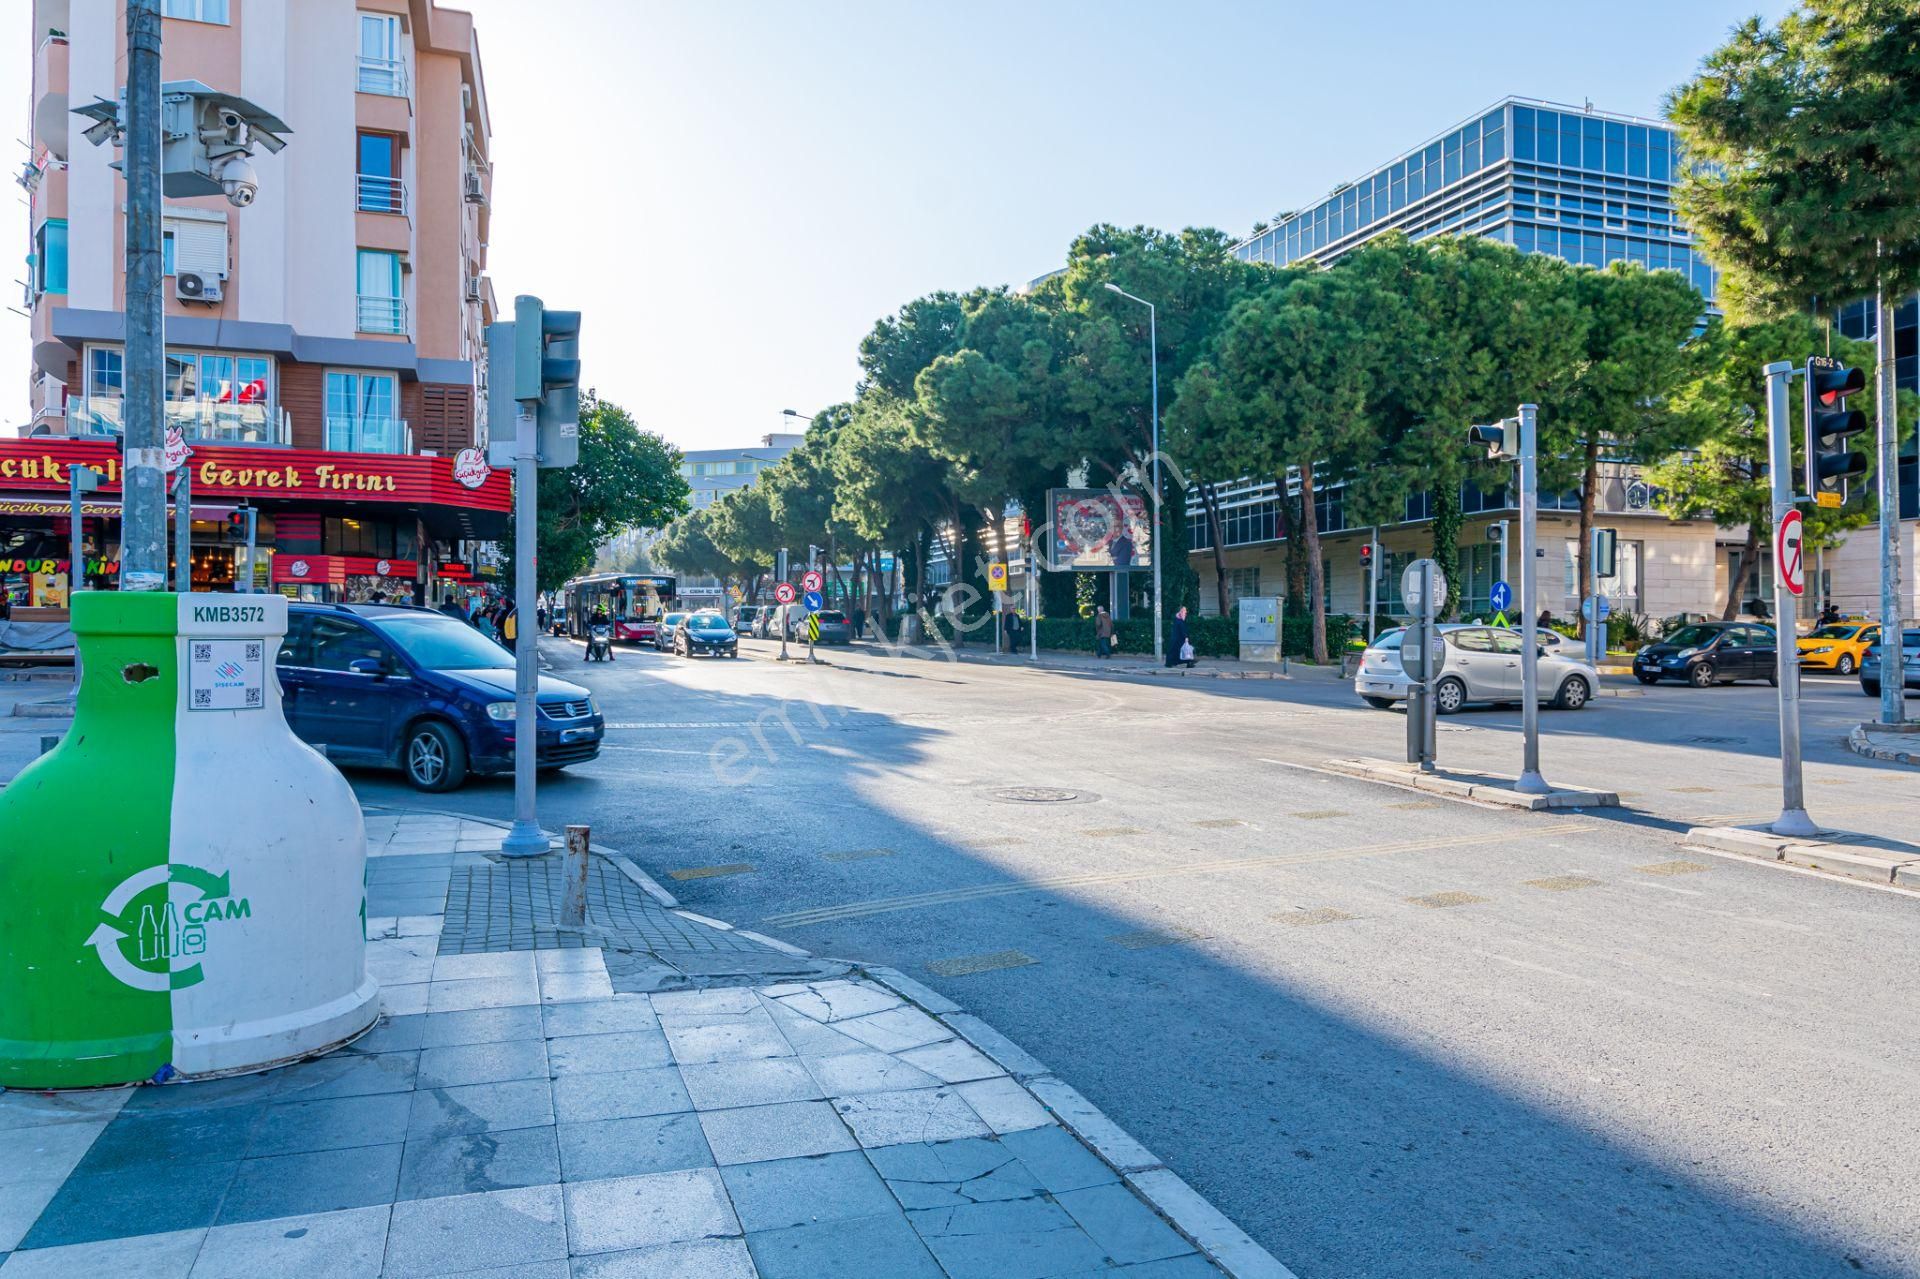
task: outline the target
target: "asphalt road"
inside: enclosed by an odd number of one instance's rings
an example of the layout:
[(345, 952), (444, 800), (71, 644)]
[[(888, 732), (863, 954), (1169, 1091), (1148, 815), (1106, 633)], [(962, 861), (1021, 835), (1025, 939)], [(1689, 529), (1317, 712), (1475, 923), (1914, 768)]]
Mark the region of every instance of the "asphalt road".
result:
[[(697, 909), (828, 954), (893, 964), (968, 1004), (1092, 1098), (1305, 1279), (1567, 1276), (1658, 1279), (1920, 1274), (1920, 1135), (1905, 1114), (1920, 1086), (1914, 970), (1920, 944), (1920, 897), (1677, 849), (1687, 824), (1771, 818), (1778, 805), (1773, 692), (1767, 688), (1612, 687), (1586, 711), (1542, 713), (1548, 778), (1624, 791), (1623, 813), (1527, 815), (1456, 805), (1313, 770), (1329, 756), (1398, 752), (1403, 718), (1365, 708), (1325, 674), (1278, 681), (1120, 679), (834, 651), (827, 667), (775, 664), (765, 643), (733, 662), (624, 651), (610, 668), (581, 665), (576, 647), (548, 641), (554, 672), (589, 683), (612, 724), (604, 756), (542, 788), (544, 822), (591, 821), (596, 839), (629, 852)], [(1920, 813), (1915, 774), (1847, 755), (1843, 731), (1873, 709), (1854, 681), (1811, 680), (1805, 697), (1811, 805), (1822, 822), (1910, 837)], [(1447, 762), (1512, 771), (1518, 761), (1517, 713), (1475, 711), (1443, 721), (1439, 748)], [(366, 801), (507, 814), (510, 784), (482, 780), (456, 796), (422, 797), (365, 774), (355, 780)]]

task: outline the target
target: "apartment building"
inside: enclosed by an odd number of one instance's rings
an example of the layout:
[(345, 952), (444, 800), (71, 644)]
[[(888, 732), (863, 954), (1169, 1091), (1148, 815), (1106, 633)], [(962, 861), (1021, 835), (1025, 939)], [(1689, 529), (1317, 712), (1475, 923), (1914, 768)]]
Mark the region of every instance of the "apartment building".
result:
[[(485, 542), (504, 532), (509, 479), (485, 464), (484, 327), (495, 311), (486, 269), (491, 184), (489, 104), (471, 15), (424, 0), (161, 0), (163, 81), (194, 81), (249, 100), (288, 125), (286, 149), (252, 158), (261, 182), (253, 204), (238, 209), (219, 196), (167, 200), (164, 212), (166, 420), (191, 446), (195, 589), (229, 588), (236, 566), (226, 514), (244, 503), (258, 510), (259, 582), (308, 598), (363, 598), (375, 591), (437, 598), (437, 582), (466, 580)], [(25, 439), (0, 441), (0, 528), (17, 559), (61, 570), (32, 576), (34, 592), (65, 593), (65, 521), (42, 513), (69, 463), (98, 463), (108, 480), (88, 512), (86, 584), (110, 587), (117, 563), (117, 456), (122, 425), (125, 189), (113, 148), (89, 145), (72, 108), (122, 95), (125, 64), (124, 0), (33, 0), (31, 158), (23, 179), (31, 200), (32, 419)]]

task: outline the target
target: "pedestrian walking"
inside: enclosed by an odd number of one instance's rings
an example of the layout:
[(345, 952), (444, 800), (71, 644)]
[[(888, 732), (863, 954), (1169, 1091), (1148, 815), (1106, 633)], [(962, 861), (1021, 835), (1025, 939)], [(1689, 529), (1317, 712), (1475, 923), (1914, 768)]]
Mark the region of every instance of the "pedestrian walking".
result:
[(1554, 621), (1550, 608), (1543, 608), (1537, 622), (1537, 629), (1544, 630), (1552, 628)]
[(1183, 606), (1177, 610), (1171, 624), (1171, 634), (1164, 665), (1169, 668), (1181, 664), (1191, 668), (1196, 664), (1196, 656), (1189, 638), (1187, 618), (1187, 609)]
[(1114, 623), (1105, 606), (1096, 606), (1095, 620), (1096, 656), (1103, 659), (1111, 657), (1114, 635)]

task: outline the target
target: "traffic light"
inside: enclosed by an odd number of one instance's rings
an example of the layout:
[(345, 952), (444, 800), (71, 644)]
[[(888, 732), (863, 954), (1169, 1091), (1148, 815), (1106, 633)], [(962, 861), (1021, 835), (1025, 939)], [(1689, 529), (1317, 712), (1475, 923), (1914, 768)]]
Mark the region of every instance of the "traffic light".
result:
[(1849, 438), (1867, 429), (1865, 414), (1845, 406), (1847, 397), (1865, 388), (1865, 371), (1843, 365), (1828, 357), (1810, 356), (1805, 371), (1805, 433), (1806, 491), (1819, 506), (1839, 506), (1848, 499), (1849, 481), (1866, 474), (1867, 456), (1848, 447)]
[(1514, 419), (1506, 419), (1493, 424), (1469, 426), (1469, 442), (1476, 444), (1484, 444), (1487, 448), (1487, 456), (1493, 460), (1512, 460), (1518, 457), (1519, 422)]
[(1363, 569), (1371, 569), (1373, 562), (1373, 547), (1371, 543), (1361, 545), (1359, 550), (1360, 564)]
[(1617, 530), (1610, 528), (1596, 528), (1592, 529), (1592, 569), (1594, 577), (1611, 579), (1618, 576), (1617, 557)]
[(256, 510), (250, 507), (242, 507), (229, 513), (227, 520), (229, 534), (237, 540), (252, 542)]
[(1498, 544), (1506, 541), (1507, 525), (1508, 521), (1503, 520), (1490, 523), (1486, 530), (1486, 540), (1490, 543)]
[(540, 462), (542, 466), (570, 467), (578, 462), (579, 360), (580, 311), (547, 310), (541, 298), (522, 294), (515, 299), (513, 399), (536, 405)]

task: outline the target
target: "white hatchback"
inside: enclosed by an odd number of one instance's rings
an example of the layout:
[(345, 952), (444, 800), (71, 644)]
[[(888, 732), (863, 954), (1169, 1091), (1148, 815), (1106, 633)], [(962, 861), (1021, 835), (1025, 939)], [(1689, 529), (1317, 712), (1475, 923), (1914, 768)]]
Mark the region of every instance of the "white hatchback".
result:
[[(1515, 630), (1472, 624), (1444, 624), (1439, 628), (1446, 643), (1445, 658), (1434, 690), (1437, 711), (1451, 714), (1471, 703), (1518, 703), (1521, 699), (1521, 635)], [(1364, 651), (1354, 683), (1355, 691), (1370, 705), (1383, 709), (1407, 698), (1410, 682), (1401, 663), (1400, 646), (1406, 632), (1402, 627), (1382, 634)], [(1592, 665), (1577, 657), (1543, 654), (1537, 661), (1540, 702), (1569, 710), (1582, 708), (1600, 688), (1599, 674)]]

